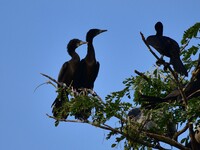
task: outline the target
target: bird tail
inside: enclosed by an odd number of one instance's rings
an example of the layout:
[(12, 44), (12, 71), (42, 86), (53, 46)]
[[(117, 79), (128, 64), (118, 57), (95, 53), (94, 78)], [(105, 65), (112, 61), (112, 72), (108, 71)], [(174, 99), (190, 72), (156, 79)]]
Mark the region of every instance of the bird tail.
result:
[(142, 107), (146, 109), (153, 109), (160, 106), (157, 105), (163, 102), (165, 102), (162, 98), (153, 96), (141, 95), (140, 100), (142, 102), (143, 102), (141, 106)]
[(58, 95), (53, 103), (51, 107), (52, 107), (52, 112), (54, 117), (58, 119), (57, 121), (56, 119), (55, 124), (55, 126), (58, 126), (59, 122), (58, 120), (60, 119), (66, 119), (68, 117), (69, 113), (69, 108), (67, 104), (68, 100), (68, 94), (65, 92), (61, 91), (60, 95), (59, 93)]
[(180, 59), (181, 58), (171, 58), (170, 61), (171, 65), (172, 64), (175, 71), (182, 75), (188, 76), (188, 74), (187, 70)]

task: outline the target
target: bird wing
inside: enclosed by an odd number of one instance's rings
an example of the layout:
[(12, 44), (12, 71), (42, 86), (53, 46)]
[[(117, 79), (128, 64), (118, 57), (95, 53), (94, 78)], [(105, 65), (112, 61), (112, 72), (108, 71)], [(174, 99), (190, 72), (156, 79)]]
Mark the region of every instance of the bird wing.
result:
[(94, 77), (93, 81), (95, 81), (98, 75), (99, 70), (100, 66), (100, 64), (97, 60), (96, 65), (94, 71)]
[(153, 35), (148, 37), (147, 36), (146, 42), (147, 40), (147, 44), (151, 46), (158, 51), (161, 55), (165, 55), (166, 57), (165, 53), (167, 52), (163, 51), (163, 47), (162, 49), (163, 45), (163, 43), (162, 38), (158, 36)]
[(80, 87), (83, 88), (86, 83), (85, 83), (87, 79), (87, 71), (85, 59), (82, 59), (80, 62), (79, 68), (78, 72), (79, 70), (79, 79)]
[(98, 74), (100, 65), (99, 62), (97, 62), (91, 66), (87, 64), (85, 59), (82, 59), (80, 63), (79, 76), (79, 85), (80, 87), (93, 89), (94, 83)]
[(163, 36), (163, 41), (167, 42), (165, 44), (166, 49), (168, 50), (170, 54), (168, 54), (172, 57), (180, 57), (180, 48), (177, 42), (173, 39), (169, 37), (165, 36)]
[(58, 82), (64, 82), (64, 78), (66, 71), (68, 67), (68, 62), (65, 62), (62, 66), (59, 73), (58, 78)]

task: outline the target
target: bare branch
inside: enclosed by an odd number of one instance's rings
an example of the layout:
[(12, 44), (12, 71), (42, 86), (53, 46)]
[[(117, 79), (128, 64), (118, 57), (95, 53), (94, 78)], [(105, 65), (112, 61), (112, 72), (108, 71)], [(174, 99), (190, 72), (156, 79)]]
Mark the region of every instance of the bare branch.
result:
[(186, 131), (187, 131), (188, 127), (189, 127), (187, 123), (186, 126), (181, 130), (175, 133), (175, 136), (174, 134), (173, 139), (177, 139), (179, 135), (180, 135)]
[(55, 117), (51, 116), (47, 114), (46, 114), (48, 117), (57, 121), (65, 122), (80, 123), (86, 123), (91, 125), (97, 127), (107, 130), (122, 134), (122, 132), (109, 126), (109, 125), (104, 124), (102, 125), (93, 123), (93, 122), (81, 120), (71, 120), (63, 119), (59, 119)]
[(145, 38), (142, 32), (140, 32), (140, 34), (142, 38), (143, 41), (148, 48), (149, 50), (154, 56), (157, 60), (160, 60), (160, 58), (155, 54), (147, 43)]
[(188, 99), (189, 99), (194, 96), (194, 95), (199, 93), (200, 95), (200, 89), (190, 94), (187, 98)]
[(180, 49), (181, 53), (185, 48), (186, 47), (187, 47), (190, 41), (189, 39), (186, 44)]
[(41, 73), (40, 74), (46, 77), (52, 81), (56, 83), (60, 86), (63, 87), (63, 83), (61, 83), (49, 76), (45, 74)]
[(69, 120), (63, 119), (59, 119), (53, 116), (51, 116), (47, 114), (46, 115), (50, 118), (56, 120), (56, 121), (67, 122), (80, 123), (86, 123), (84, 121), (80, 120)]
[(39, 85), (35, 88), (34, 92), (36, 92), (37, 89), (41, 86), (45, 84), (50, 84), (54, 86), (56, 88), (58, 88), (54, 85), (56, 84), (54, 84), (50, 81), (46, 81), (48, 82), (45, 82)]

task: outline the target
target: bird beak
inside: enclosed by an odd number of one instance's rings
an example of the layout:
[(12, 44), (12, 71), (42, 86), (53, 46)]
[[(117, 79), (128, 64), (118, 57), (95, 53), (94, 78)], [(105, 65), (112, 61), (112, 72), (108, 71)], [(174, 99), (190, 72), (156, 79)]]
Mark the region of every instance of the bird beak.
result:
[(108, 30), (100, 30), (100, 33), (106, 32)]
[(82, 41), (81, 40), (80, 45), (87, 44), (89, 42)]

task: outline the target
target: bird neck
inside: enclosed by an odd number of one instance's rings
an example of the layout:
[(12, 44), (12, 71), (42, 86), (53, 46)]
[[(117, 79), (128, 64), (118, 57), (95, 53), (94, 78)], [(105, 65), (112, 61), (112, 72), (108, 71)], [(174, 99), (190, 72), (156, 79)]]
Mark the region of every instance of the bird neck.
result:
[(157, 36), (163, 36), (163, 31), (162, 30), (158, 30), (156, 33)]
[(95, 56), (95, 52), (94, 47), (92, 41), (90, 42), (88, 42), (87, 52), (86, 59), (89, 60), (96, 60)]
[(73, 58), (71, 59), (79, 60), (80, 60), (80, 59), (79, 55), (74, 51), (76, 50), (70, 50), (68, 51), (69, 55)]

